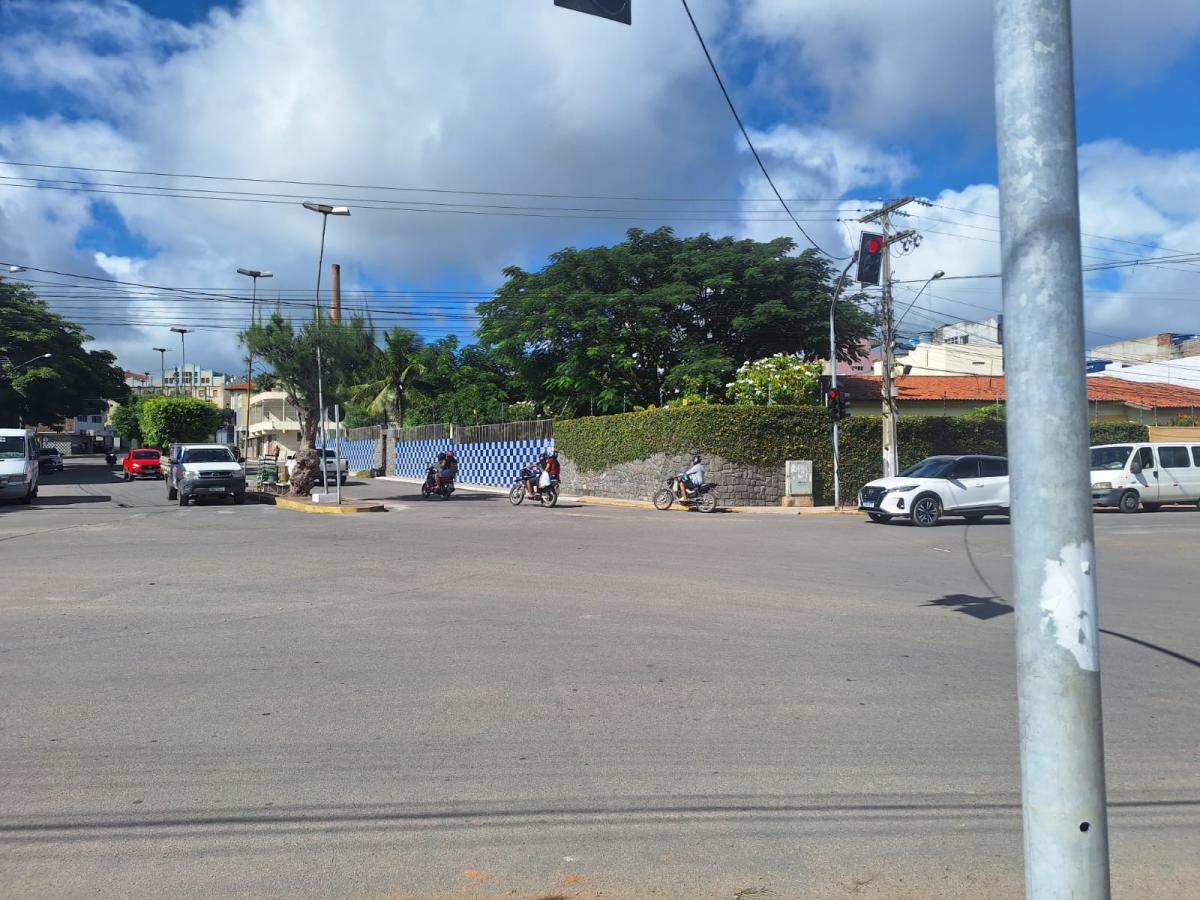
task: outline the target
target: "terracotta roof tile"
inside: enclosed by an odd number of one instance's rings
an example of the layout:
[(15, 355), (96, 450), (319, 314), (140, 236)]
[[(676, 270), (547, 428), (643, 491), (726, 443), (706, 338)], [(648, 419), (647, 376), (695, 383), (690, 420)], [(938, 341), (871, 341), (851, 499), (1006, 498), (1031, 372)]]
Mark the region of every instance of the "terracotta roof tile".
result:
[[(957, 376), (902, 376), (897, 378), (898, 401), (936, 401), (945, 400), (991, 402), (1002, 401), (1006, 399), (1004, 379), (1000, 377)], [(1157, 383), (1136, 382), (1110, 377), (1086, 378), (1088, 401), (1119, 402), (1142, 408), (1200, 408), (1200, 389)], [(852, 399), (865, 401), (880, 397), (881, 376), (839, 376), (839, 387), (844, 389)]]

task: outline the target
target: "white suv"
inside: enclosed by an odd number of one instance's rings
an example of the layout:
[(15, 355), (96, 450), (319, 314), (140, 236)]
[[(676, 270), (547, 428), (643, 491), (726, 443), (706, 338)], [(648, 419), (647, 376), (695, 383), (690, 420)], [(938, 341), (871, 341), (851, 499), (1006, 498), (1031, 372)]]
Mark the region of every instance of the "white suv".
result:
[(902, 472), (899, 476), (872, 481), (860, 490), (858, 506), (875, 522), (886, 522), (895, 517), (906, 517), (922, 528), (936, 525), (943, 515), (963, 516), (969, 521), (978, 521), (986, 515), (1009, 515), (1009, 481), (1006, 458), (993, 456), (963, 455), (930, 457)]

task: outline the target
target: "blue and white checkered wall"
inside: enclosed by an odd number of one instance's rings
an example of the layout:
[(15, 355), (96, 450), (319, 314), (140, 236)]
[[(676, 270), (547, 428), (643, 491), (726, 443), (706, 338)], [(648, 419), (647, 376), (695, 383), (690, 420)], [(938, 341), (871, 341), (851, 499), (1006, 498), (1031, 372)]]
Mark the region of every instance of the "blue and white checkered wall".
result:
[(438, 453), (454, 449), (454, 442), (448, 438), (396, 443), (394, 449), (395, 466), (393, 474), (404, 477), (424, 478), (429, 465), (434, 462)]
[[(351, 474), (372, 469), (375, 464), (375, 455), (376, 441), (368, 439), (350, 440), (343, 438), (339, 439), (340, 445), (339, 451), (343, 459), (348, 460), (348, 469)], [(335, 447), (334, 441), (330, 441), (327, 445), (331, 448)], [(318, 447), (323, 446), (318, 438)]]
[(446, 437), (445, 439), (398, 443), (395, 448), (395, 475), (411, 477), (424, 477), (428, 466), (434, 462), (438, 453), (453, 450), (459, 461), (458, 480), (465, 484), (478, 484), (504, 486), (511, 484), (518, 476), (519, 471), (525, 464), (536, 461), (541, 453), (554, 450), (554, 439), (525, 440), (459, 444)]

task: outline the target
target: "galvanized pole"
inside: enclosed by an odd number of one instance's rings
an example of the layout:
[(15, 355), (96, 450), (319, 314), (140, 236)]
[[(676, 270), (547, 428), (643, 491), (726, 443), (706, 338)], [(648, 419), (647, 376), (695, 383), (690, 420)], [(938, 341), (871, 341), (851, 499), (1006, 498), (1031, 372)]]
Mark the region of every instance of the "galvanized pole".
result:
[(897, 413), (894, 396), (895, 341), (894, 316), (890, 263), (891, 249), (890, 218), (886, 212), (880, 219), (884, 240), (882, 267), (883, 295), (881, 313), (883, 324), (883, 367), (881, 383), (882, 389), (882, 457), (884, 477), (893, 477), (899, 473), (897, 448)]
[(315, 335), (319, 410), (318, 421), (321, 437), (320, 465), (322, 481), (322, 492), (326, 493), (328, 488), (324, 454), (326, 442), (325, 415), (323, 400), (323, 368), (320, 341), (320, 336), (322, 325), (320, 307), (320, 288), (323, 263), (323, 255), (328, 214), (322, 213), (322, 231), (318, 267), (318, 273), (315, 296), (315, 315), (316, 331)]
[(1083, 367), (1084, 341), (1070, 9), (1069, 0), (995, 0), (994, 44), (1008, 411), (1007, 424), (1010, 469), (1026, 891), (1027, 898), (1109, 898), (1109, 872), (1092, 510), (1090, 500), (1087, 405)]
[[(342, 483), (340, 466), (341, 458), (340, 452), (341, 432), (341, 413), (340, 404), (334, 404), (335, 451), (335, 479), (337, 500), (337, 504), (340, 506), (342, 499), (341, 487)], [(324, 457), (322, 457), (322, 466), (324, 467)]]
[[(835, 327), (835, 306), (846, 281), (849, 269), (857, 262), (859, 252), (855, 251), (851, 256), (850, 260), (839, 278), (830, 302), (829, 315), (831, 389), (837, 389), (837, 361)], [(836, 417), (833, 421), (832, 438), (834, 490), (834, 503), (835, 509), (840, 509), (841, 505), (840, 490), (839, 421)]]

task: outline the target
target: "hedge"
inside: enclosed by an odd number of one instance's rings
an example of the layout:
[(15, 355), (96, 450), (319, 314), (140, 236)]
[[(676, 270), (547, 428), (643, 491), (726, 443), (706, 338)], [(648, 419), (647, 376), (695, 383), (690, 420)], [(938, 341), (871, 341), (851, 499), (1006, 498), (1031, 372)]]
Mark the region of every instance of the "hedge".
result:
[[(555, 440), (557, 449), (583, 471), (599, 471), (621, 463), (647, 458), (658, 452), (714, 454), (735, 462), (760, 466), (780, 465), (787, 459), (809, 459), (814, 463), (814, 493), (817, 504), (832, 503), (832, 461), (831, 424), (824, 409), (819, 407), (698, 405), (689, 407), (645, 410), (626, 414), (556, 421)], [(1005, 455), (1005, 422), (996, 419), (966, 420), (956, 417), (900, 417), (898, 425), (901, 468), (934, 454), (977, 453)], [(857, 415), (841, 424), (840, 455), (843, 496), (848, 498), (881, 473), (881, 418)], [(1092, 444), (1148, 440), (1147, 426), (1130, 423), (1101, 423), (1092, 425)]]

